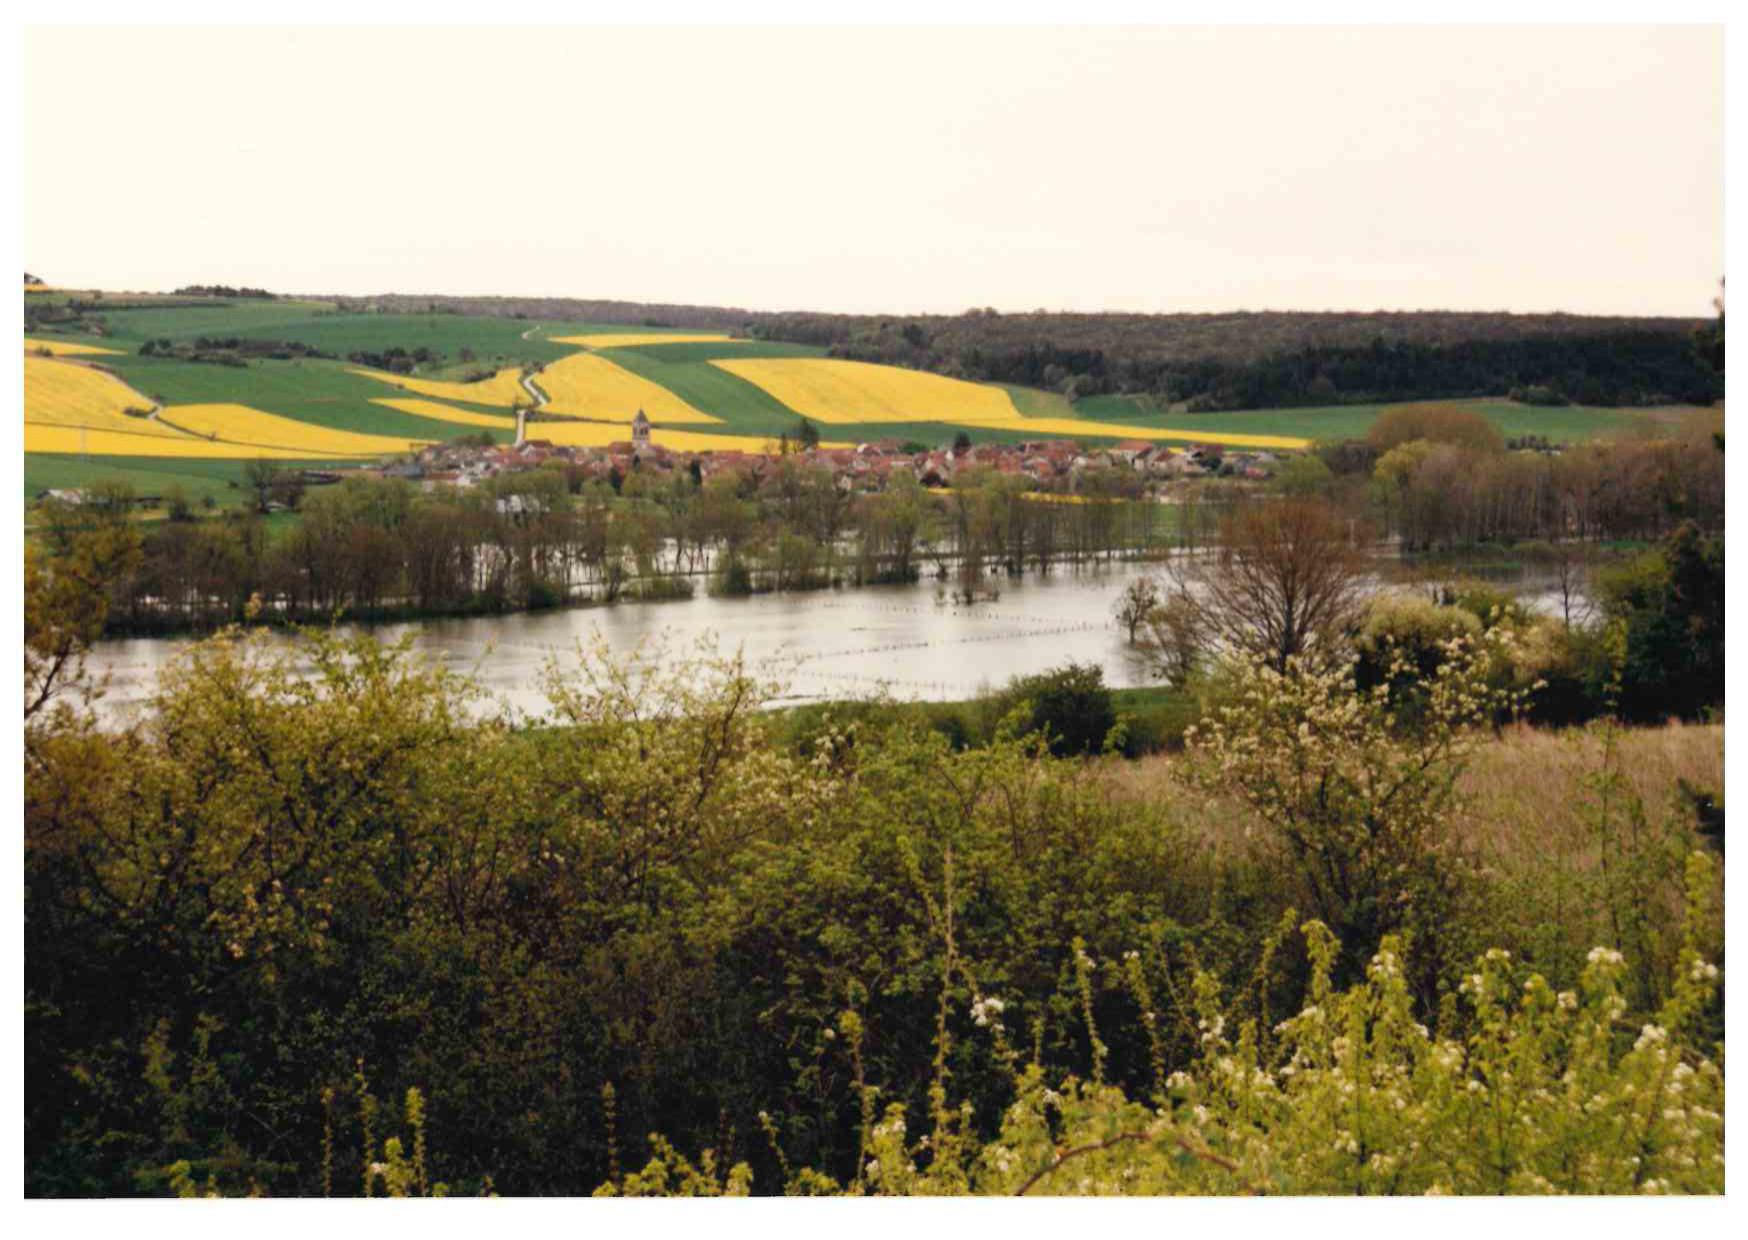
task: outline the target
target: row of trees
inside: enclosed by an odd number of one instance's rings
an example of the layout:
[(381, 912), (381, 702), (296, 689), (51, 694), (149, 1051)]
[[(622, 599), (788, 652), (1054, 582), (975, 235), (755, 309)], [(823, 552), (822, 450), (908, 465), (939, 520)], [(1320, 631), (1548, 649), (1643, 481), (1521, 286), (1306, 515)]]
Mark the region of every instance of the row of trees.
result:
[(1724, 459), (1712, 429), (1721, 419), (1698, 419), (1670, 438), (1624, 438), (1568, 446), (1559, 452), (1508, 452), (1498, 430), (1476, 414), (1437, 409), (1407, 411), (1395, 420), (1386, 415), (1372, 430), (1369, 446), (1378, 454), (1371, 468), (1370, 509), (1384, 535), (1399, 538), (1406, 551), (1541, 539), (1654, 540), (1689, 520), (1706, 529), (1722, 529), (1724, 514)]
[[(1178, 510), (1141, 499), (1134, 474), (1118, 470), (1091, 472), (1073, 503), (1030, 494), (1028, 481), (987, 471), (965, 471), (946, 494), (931, 493), (903, 475), (879, 493), (855, 494), (839, 486), (830, 471), (785, 458), (761, 482), (742, 475), (646, 474), (587, 481), (578, 469), (548, 468), (506, 475), (476, 488), (424, 491), (397, 479), (347, 481), (308, 489), (299, 477), (268, 465), (246, 471), (259, 508), (297, 506), (297, 521), (275, 529), (255, 510), (196, 521), (193, 507), (171, 496), (171, 520), (146, 529), (137, 567), (111, 581), (112, 629), (147, 631), (238, 620), (253, 597), (264, 599), (269, 617), (487, 612), (556, 605), (567, 600), (685, 596), (700, 585), (729, 594), (915, 580), (926, 570), (951, 581), (961, 594), (977, 598), (997, 576), (1125, 555), (1151, 555), (1178, 544), (1206, 524), (1193, 504), (1183, 524)], [(124, 486), (102, 486), (77, 507), (45, 504), (41, 537), (59, 549), (92, 522), (126, 522), (130, 499)]]

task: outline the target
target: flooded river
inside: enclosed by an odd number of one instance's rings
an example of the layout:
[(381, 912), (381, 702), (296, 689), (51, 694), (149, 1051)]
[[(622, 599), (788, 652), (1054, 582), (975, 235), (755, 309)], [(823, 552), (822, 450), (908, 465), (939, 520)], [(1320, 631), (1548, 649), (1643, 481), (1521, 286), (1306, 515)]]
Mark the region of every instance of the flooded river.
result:
[[(999, 581), (1000, 597), (971, 605), (955, 604), (944, 587), (929, 579), (916, 584), (728, 598), (700, 596), (678, 602), (618, 604), (542, 612), (376, 626), (385, 641), (412, 632), (415, 650), (460, 671), (473, 672), (489, 694), (521, 711), (540, 714), (545, 707), (540, 674), (549, 659), (575, 663), (578, 643), (591, 644), (598, 633), (614, 653), (630, 652), (643, 641), (662, 641), (672, 653), (691, 652), (702, 639), (712, 639), (724, 655), (741, 649), (751, 664), (765, 665), (785, 684), (787, 702), (856, 697), (884, 690), (899, 699), (955, 700), (1067, 662), (1098, 663), (1112, 686), (1133, 687), (1154, 683), (1113, 620), (1113, 603), (1133, 578), (1160, 571), (1156, 565), (1117, 564)], [(89, 661), (90, 671), (111, 677), (102, 710), (111, 716), (131, 713), (151, 692), (158, 670), (186, 644), (175, 638), (99, 642)], [(1515, 569), (1499, 580), (1538, 609), (1558, 611), (1551, 580)]]

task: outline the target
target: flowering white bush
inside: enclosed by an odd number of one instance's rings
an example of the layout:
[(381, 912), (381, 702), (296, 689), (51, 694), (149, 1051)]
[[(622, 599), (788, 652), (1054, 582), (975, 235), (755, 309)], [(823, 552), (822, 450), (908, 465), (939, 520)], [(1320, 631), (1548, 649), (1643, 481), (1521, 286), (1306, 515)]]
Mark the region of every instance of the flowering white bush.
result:
[[(1422, 886), (1419, 879), (1445, 843), (1441, 833), (1456, 800), (1456, 780), (1478, 740), (1477, 725), (1518, 708), (1526, 691), (1502, 686), (1498, 669), (1509, 666), (1516, 635), (1501, 625), (1476, 638), (1461, 633), (1437, 644), (1442, 658), (1429, 676), (1417, 677), (1406, 651), (1384, 657), (1382, 681), (1370, 689), (1357, 689), (1351, 664), (1290, 660), (1284, 672), (1257, 658), (1234, 667), (1232, 700), (1209, 721), (1187, 733), (1189, 780), (1208, 793), (1239, 797), (1271, 830), (1304, 882), (1313, 907), (1353, 951), (1369, 949), (1383, 931), (1402, 926)], [(1417, 686), (1412, 704), (1400, 699), (1398, 686), (1405, 678)]]
[[(1416, 1020), (1395, 936), (1386, 937), (1360, 984), (1338, 991), (1331, 980), (1338, 943), (1320, 922), (1303, 927), (1314, 976), (1305, 1006), (1270, 1030), (1246, 1020), (1231, 1038), (1216, 982), (1202, 973), (1194, 985), (1203, 1044), (1194, 1060), (1167, 1073), (1156, 1054), (1154, 1092), (1142, 1099), (1104, 1081), (1096, 1048), (1091, 1074), (1052, 1081), (1036, 1063), (1014, 1071), (1014, 1096), (993, 1139), (981, 1143), (968, 1135), (970, 1108), (939, 1108), (933, 1129), (911, 1140), (902, 1104), (892, 1103), (864, 1135), (864, 1165), (851, 1193), (1237, 1194), (1635, 1194), (1723, 1192), (1724, 1176), (1722, 1049), (1700, 1045), (1696, 1019), (1717, 994), (1720, 972), (1688, 942), (1668, 1000), (1650, 1022), (1630, 1023), (1620, 985), (1626, 961), (1611, 948), (1593, 950), (1578, 992), (1558, 993), (1499, 949), (1484, 954), (1434, 1030)], [(1137, 958), (1111, 963), (1130, 980), (1150, 1031), (1153, 1011)], [(696, 1173), (681, 1160), (632, 1178), (622, 1189), (643, 1192), (670, 1176)], [(1698, 853), (1690, 860), (1689, 889), (1696, 903), (1710, 898), (1711, 863)], [(787, 1188), (814, 1193), (834, 1186), (816, 1173), (801, 1173)], [(748, 1173), (742, 1164), (721, 1183), (745, 1189)], [(1093, 961), (1082, 950), (1082, 996)]]

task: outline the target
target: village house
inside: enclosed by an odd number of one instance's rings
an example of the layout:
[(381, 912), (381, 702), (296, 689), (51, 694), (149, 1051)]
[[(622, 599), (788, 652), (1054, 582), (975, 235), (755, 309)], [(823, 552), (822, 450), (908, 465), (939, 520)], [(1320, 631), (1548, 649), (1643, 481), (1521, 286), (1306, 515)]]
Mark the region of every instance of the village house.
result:
[[(909, 475), (926, 488), (947, 488), (962, 470), (989, 470), (1028, 481), (1036, 491), (1078, 493), (1087, 471), (1117, 470), (1138, 473), (1145, 489), (1188, 477), (1218, 475), (1257, 480), (1269, 477), (1278, 466), (1282, 454), (1260, 450), (1228, 451), (1216, 444), (1196, 443), (1173, 447), (1142, 439), (1122, 440), (1104, 447), (1065, 439), (975, 444), (956, 453), (951, 445), (910, 452), (903, 441), (887, 437), (848, 448), (812, 448), (789, 454), (789, 459), (829, 472), (841, 493), (861, 493), (883, 491), (897, 474)], [(648, 415), (640, 409), (630, 424), (630, 438), (599, 447), (573, 448), (536, 438), (514, 445), (431, 444), (410, 457), (361, 474), (421, 481), (427, 486), (473, 487), (491, 478), (552, 463), (562, 464), (571, 482), (628, 478), (634, 470), (665, 479), (681, 471), (694, 472), (702, 481), (729, 472), (757, 482), (775, 465), (775, 455), (737, 450), (698, 453), (678, 452), (653, 441)]]

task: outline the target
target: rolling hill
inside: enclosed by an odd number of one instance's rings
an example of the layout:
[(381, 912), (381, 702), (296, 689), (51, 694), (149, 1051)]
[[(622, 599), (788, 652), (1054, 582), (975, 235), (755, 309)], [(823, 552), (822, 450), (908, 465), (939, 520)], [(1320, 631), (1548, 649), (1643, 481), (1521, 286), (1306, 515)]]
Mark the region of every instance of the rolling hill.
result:
[[(101, 472), (138, 473), (142, 489), (159, 485), (168, 458), (204, 463), (196, 476), (209, 480), (257, 455), (322, 461), (363, 460), (466, 434), (514, 439), (514, 407), (535, 403), (525, 380), (547, 399), (530, 424), (530, 436), (580, 445), (615, 442), (640, 408), (656, 423), (658, 440), (676, 448), (756, 450), (811, 419), (836, 443), (893, 437), (935, 445), (964, 432), (976, 440), (1076, 438), (1099, 443), (1128, 438), (1292, 449), (1316, 440), (1362, 435), (1381, 403), (1204, 413), (1148, 395), (1068, 395), (1027, 384), (986, 382), (843, 356), (841, 347), (730, 334), (738, 312), (670, 316), (661, 326), (560, 317), (531, 322), (503, 309), (432, 300), (423, 309), (392, 312), (335, 299), (234, 299), (177, 295), (97, 294), (59, 290), (29, 296), (25, 397), (27, 494), (58, 480)], [(1472, 403), (1509, 433), (1568, 440), (1613, 433), (1643, 420), (1638, 411), (1581, 407), (1534, 408), (1494, 398)], [(147, 420), (123, 412), (129, 406), (159, 412)]]

